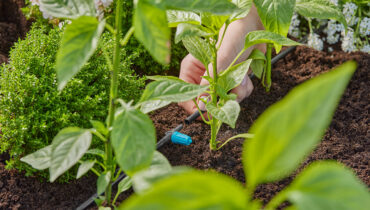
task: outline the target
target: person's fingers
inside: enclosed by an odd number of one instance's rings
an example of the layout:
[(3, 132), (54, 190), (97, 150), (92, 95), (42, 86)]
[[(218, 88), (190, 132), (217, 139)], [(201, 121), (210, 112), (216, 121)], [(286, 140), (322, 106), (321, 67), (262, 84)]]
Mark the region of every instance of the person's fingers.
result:
[(236, 101), (239, 103), (246, 98), (249, 97), (252, 92), (254, 87), (253, 84), (248, 75), (246, 75), (243, 80), (241, 84), (229, 92), (233, 93), (237, 95), (237, 97)]
[(188, 54), (182, 61), (181, 63), (180, 72), (179, 78), (186, 82), (194, 84), (200, 84), (201, 78), (201, 76), (203, 76), (205, 71), (205, 67), (204, 66), (200, 61), (190, 54)]
[[(188, 54), (182, 61), (181, 63), (180, 74), (179, 78), (186, 82), (194, 84), (200, 84), (201, 80), (201, 76), (203, 76), (205, 71), (205, 67), (204, 66), (200, 61), (190, 54)], [(193, 101), (191, 100), (187, 101), (178, 103), (178, 105), (184, 108), (186, 112), (190, 114), (194, 113), (197, 109)]]

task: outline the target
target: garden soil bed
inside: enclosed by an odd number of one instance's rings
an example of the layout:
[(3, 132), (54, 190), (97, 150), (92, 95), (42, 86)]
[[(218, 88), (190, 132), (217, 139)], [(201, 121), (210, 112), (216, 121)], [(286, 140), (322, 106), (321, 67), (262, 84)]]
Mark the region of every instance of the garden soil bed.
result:
[[(369, 126), (368, 111), (370, 107), (369, 94), (370, 80), (369, 75), (370, 55), (358, 52), (349, 54), (338, 52), (329, 53), (316, 51), (305, 47), (298, 47), (295, 51), (274, 65), (273, 72), (273, 85), (270, 93), (266, 93), (258, 81), (254, 79), (255, 90), (250, 97), (241, 103), (241, 113), (235, 130), (223, 125), (219, 137), (221, 141), (236, 134), (247, 132), (252, 123), (265, 109), (285, 96), (292, 88), (306, 80), (316, 76), (348, 60), (355, 60), (359, 63), (359, 67), (353, 77), (349, 86), (344, 95), (336, 112), (333, 120), (322, 141), (311, 155), (304, 161), (303, 166), (316, 160), (329, 159), (337, 160), (352, 168), (364, 183), (370, 186), (370, 174), (369, 165), (370, 155)], [(68, 184), (58, 184), (42, 183), (33, 177), (24, 177), (24, 175), (13, 170), (9, 171), (4, 169), (4, 164), (7, 157), (3, 155), (0, 159), (0, 209), (73, 209), (91, 196), (95, 191), (95, 178), (91, 176)], [(196, 122), (184, 128), (182, 132), (191, 136), (193, 140), (192, 146), (184, 146), (169, 144), (159, 150), (167, 156), (172, 165), (185, 165), (204, 170), (211, 169), (227, 174), (242, 182), (245, 180), (243, 169), (241, 162), (242, 140), (232, 141), (219, 151), (210, 152), (208, 142), (210, 131), (208, 126), (200, 122)], [(187, 115), (181, 108), (173, 104), (151, 114), (156, 126), (158, 139), (164, 136), (165, 132), (173, 128), (184, 120)], [(275, 194), (289, 183), (293, 178), (288, 178), (277, 183), (263, 185), (257, 188), (256, 197), (266, 202)], [(122, 195), (121, 200), (128, 195)]]

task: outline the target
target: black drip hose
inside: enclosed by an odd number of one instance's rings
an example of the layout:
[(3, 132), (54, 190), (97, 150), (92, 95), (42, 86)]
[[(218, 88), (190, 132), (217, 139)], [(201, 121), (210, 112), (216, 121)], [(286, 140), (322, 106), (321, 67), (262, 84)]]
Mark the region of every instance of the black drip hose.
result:
[[(172, 133), (175, 131), (179, 131), (183, 128), (185, 123), (186, 125), (190, 124), (199, 117), (200, 117), (200, 113), (197, 111), (185, 119), (183, 124), (179, 124), (177, 127), (170, 131), (166, 132), (165, 136), (157, 142), (157, 149), (161, 148), (163, 145), (170, 141)], [(271, 64), (274, 64), (279, 60), (284, 57), (291, 52), (296, 48), (296, 46), (292, 46), (283, 51), (277, 55), (271, 60)], [(98, 196), (96, 192), (93, 196), (92, 196), (78, 207), (77, 206), (76, 210), (83, 210), (85, 209), (94, 203), (94, 201)], [(123, 173), (112, 183), (112, 187), (113, 186), (117, 184), (123, 179), (127, 176)], [(249, 76), (251, 78), (255, 76), (252, 74)]]

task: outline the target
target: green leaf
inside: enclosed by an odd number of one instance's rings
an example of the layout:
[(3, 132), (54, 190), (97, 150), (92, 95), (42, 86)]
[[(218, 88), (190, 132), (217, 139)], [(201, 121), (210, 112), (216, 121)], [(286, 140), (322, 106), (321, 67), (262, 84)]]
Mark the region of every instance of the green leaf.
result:
[(61, 18), (69, 18), (73, 19), (77, 18), (81, 16), (90, 16), (95, 17), (96, 15), (95, 6), (94, 1), (90, 0), (39, 0), (41, 10), (54, 17)]
[(213, 33), (208, 32), (207, 29), (202, 26), (185, 23), (182, 23), (177, 26), (177, 29), (175, 37), (175, 43), (177, 43), (188, 37), (192, 37), (194, 36), (201, 37), (208, 37), (213, 35)]
[(168, 9), (183, 10), (195, 12), (207, 12), (215, 14), (223, 15), (226, 14), (230, 14), (236, 11), (239, 11), (239, 8), (228, 0), (164, 0), (165, 4), (166, 5)]
[(228, 91), (240, 85), (244, 78), (247, 74), (250, 65), (252, 61), (253, 60), (249, 59), (232, 67), (231, 67), (220, 74), (219, 78), (217, 83), (226, 91)]
[(170, 101), (154, 100), (148, 100), (150, 101), (145, 101), (140, 104), (140, 110), (145, 114), (149, 113), (150, 112), (166, 106), (170, 104), (172, 102)]
[(280, 101), (268, 108), (255, 122), (252, 126), (249, 133), (255, 134), (255, 137), (244, 145), (243, 156), (243, 163), (246, 174), (248, 184), (252, 187), (264, 182), (271, 182), (279, 180), (287, 176), (295, 170), (306, 156), (312, 151), (314, 147), (320, 140), (330, 122), (340, 98), (356, 68), (356, 62), (347, 62), (334, 70), (304, 83), (295, 88)]
[(43, 170), (49, 168), (51, 163), (51, 153), (52, 149), (51, 145), (49, 145), (37, 151), (22, 158), (20, 160), (30, 165), (34, 168), (39, 170)]
[(181, 206), (181, 209), (247, 209), (248, 202), (245, 190), (244, 190), (242, 185), (234, 180), (222, 174), (218, 174), (213, 172), (208, 172), (193, 171), (176, 175), (175, 175), (160, 181), (142, 195), (136, 195), (132, 196), (121, 205), (118, 209), (129, 209), (133, 210), (138, 209), (177, 209)]
[(296, 178), (293, 182), (287, 189), (283, 191), (290, 202), (299, 209), (329, 209), (344, 210), (349, 209), (366, 210), (370, 205), (370, 195), (368, 189), (365, 184), (362, 183), (351, 170), (338, 163), (329, 161), (314, 162), (300, 174)]
[(190, 100), (196, 97), (208, 89), (208, 86), (203, 86), (187, 83), (174, 80), (161, 80), (159, 81), (154, 81), (147, 85), (144, 91), (140, 100), (142, 102), (152, 100), (158, 100), (174, 102), (180, 102)]
[(235, 128), (235, 124), (239, 114), (240, 110), (240, 108), (239, 103), (233, 100), (229, 100), (221, 107), (217, 107), (210, 103), (209, 102), (206, 106), (207, 111), (214, 117), (219, 120), (229, 125), (230, 127)]
[(149, 0), (139, 0), (135, 5), (133, 24), (135, 28), (135, 35), (137, 39), (141, 42), (150, 53), (159, 63), (164, 64), (168, 64), (170, 61), (170, 30), (167, 25), (167, 19), (165, 10), (157, 5), (154, 5), (149, 2)]
[(156, 138), (154, 125), (148, 116), (130, 106), (126, 105), (116, 112), (121, 112), (116, 117), (113, 125), (113, 129), (111, 133), (111, 142), (116, 155), (117, 162), (124, 172), (131, 177), (134, 173), (147, 167), (150, 165), (153, 154), (155, 150)]
[(229, 18), (231, 16), (219, 15), (215, 15), (211, 13), (201, 13), (201, 18), (202, 24), (213, 31), (213, 33), (218, 34), (219, 31), (225, 23)]
[(188, 37), (182, 40), (185, 47), (190, 54), (191, 54), (200, 61), (206, 66), (211, 62), (212, 56), (212, 52), (211, 47), (208, 42), (203, 39), (199, 37)]
[(111, 179), (111, 173), (109, 170), (108, 172), (100, 175), (97, 181), (97, 194), (99, 195), (103, 193), (108, 185)]
[(132, 178), (133, 186), (135, 193), (140, 194), (151, 187), (154, 183), (166, 176), (172, 169), (172, 168), (166, 157), (161, 154), (160, 152), (156, 151), (155, 150), (154, 155), (151, 164), (149, 168), (139, 172), (135, 174)]
[(191, 12), (174, 10), (167, 10), (167, 14), (168, 24), (169, 27), (176, 27), (181, 23), (187, 23), (196, 25), (200, 25), (201, 24), (201, 20), (200, 16), (195, 13)]
[(243, 18), (247, 16), (250, 10), (252, 5), (253, 5), (253, 0), (232, 0), (230, 1), (242, 10), (235, 12), (230, 16), (230, 20), (232, 21), (237, 20)]
[(102, 122), (94, 120), (90, 120), (90, 122), (92, 125), (97, 131), (105, 136), (108, 135), (109, 131)]
[(73, 20), (71, 24), (67, 26), (61, 41), (61, 46), (57, 53), (56, 62), (57, 79), (59, 84), (57, 89), (62, 90), (70, 79), (77, 74), (82, 67), (89, 59), (97, 47), (99, 38), (104, 29), (105, 21), (99, 23), (96, 18), (92, 17), (83, 16), (75, 20)]
[(51, 164), (49, 168), (50, 174), (50, 181), (52, 182), (79, 161), (81, 157), (85, 154), (89, 147), (91, 143), (92, 135), (89, 130), (79, 128), (75, 127), (69, 127), (60, 131), (54, 138), (52, 144)]
[(181, 82), (185, 82), (177, 77), (173, 76), (168, 76), (156, 75), (154, 76), (146, 76), (146, 78), (152, 80), (156, 81), (167, 80), (172, 80)]
[(103, 158), (104, 158), (105, 154), (105, 152), (99, 149), (91, 149), (87, 151), (86, 154), (90, 154), (99, 156)]
[(122, 193), (127, 190), (131, 188), (132, 184), (132, 179), (128, 176), (127, 175), (124, 179), (119, 182), (118, 187), (117, 193), (119, 194)]
[(255, 5), (256, 5), (259, 16), (264, 26), (267, 31), (274, 32), (283, 36), (286, 37), (288, 33), (289, 28), (293, 14), (296, 0), (254, 0)]
[(282, 46), (291, 46), (300, 45), (300, 43), (296, 42), (278, 34), (272, 32), (259, 30), (261, 31), (253, 31), (248, 33), (245, 40), (245, 44), (244, 48), (246, 49), (254, 45), (262, 43), (267, 43), (274, 44), (275, 49), (277, 53), (279, 53), (281, 49)]
[(257, 49), (254, 49), (250, 55), (249, 55), (248, 59), (252, 59), (252, 62), (250, 66), (254, 74), (259, 78), (263, 77), (262, 76), (265, 64), (266, 58), (264, 53)]
[(347, 29), (347, 24), (346, 20), (341, 11), (338, 7), (328, 0), (297, 0), (295, 8), (296, 11), (301, 15), (308, 18), (329, 19), (333, 19), (338, 21), (341, 22)]
[(78, 179), (88, 172), (94, 165), (95, 163), (95, 161), (93, 161), (89, 160), (91, 161), (86, 161), (82, 162), (78, 169), (78, 170), (76, 178)]

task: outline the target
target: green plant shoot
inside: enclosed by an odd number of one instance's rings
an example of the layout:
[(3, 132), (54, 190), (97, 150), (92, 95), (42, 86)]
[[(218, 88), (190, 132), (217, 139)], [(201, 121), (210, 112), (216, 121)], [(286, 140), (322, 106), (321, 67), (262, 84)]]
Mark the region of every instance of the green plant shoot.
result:
[[(331, 120), (339, 100), (356, 68), (356, 63), (352, 61), (344, 64), (329, 72), (308, 81), (296, 87), (281, 100), (268, 108), (255, 122), (250, 130), (255, 136), (251, 139), (245, 141), (243, 151), (243, 162), (246, 179), (246, 185), (242, 184), (224, 175), (209, 171), (205, 172), (193, 170), (177, 174), (164, 179), (153, 185), (151, 189), (137, 195), (133, 195), (121, 205), (119, 209), (176, 209), (180, 207), (184, 209), (277, 209), (284, 201), (290, 201), (289, 209), (353, 209), (366, 210), (370, 204), (370, 194), (366, 186), (355, 176), (353, 172), (341, 164), (331, 161), (318, 161), (309, 165), (295, 177), (291, 184), (281, 191), (268, 203), (264, 206), (260, 200), (253, 200), (253, 195), (256, 188), (260, 184), (278, 181), (292, 174), (299, 166), (320, 140)], [(301, 114), (297, 118), (297, 113)]]

